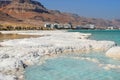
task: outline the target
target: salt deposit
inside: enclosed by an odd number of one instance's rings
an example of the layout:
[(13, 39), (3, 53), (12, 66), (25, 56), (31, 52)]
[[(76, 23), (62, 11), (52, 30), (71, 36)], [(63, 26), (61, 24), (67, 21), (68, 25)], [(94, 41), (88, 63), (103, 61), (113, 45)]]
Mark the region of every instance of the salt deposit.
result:
[(106, 56), (111, 57), (109, 58), (120, 59), (120, 47), (114, 47), (110, 49), (106, 52)]
[(12, 75), (5, 75), (0, 73), (0, 80), (16, 80), (16, 77)]
[(0, 42), (0, 45), (2, 45), (2, 47), (0, 47), (0, 71), (4, 73), (8, 71), (13, 71), (17, 69), (25, 68), (25, 66), (27, 66), (37, 64), (39, 63), (42, 56), (48, 54), (58, 54), (72, 52), (87, 53), (91, 51), (106, 51), (112, 47), (115, 46), (115, 43), (111, 41), (98, 41), (86, 39), (92, 34), (88, 34), (80, 33), (76, 32), (72, 33), (64, 31), (8, 31), (10, 32), (1, 31), (1, 33), (7, 34), (11, 34), (34, 35), (44, 35), (43, 37), (33, 38), (18, 39), (10, 40), (2, 42)]

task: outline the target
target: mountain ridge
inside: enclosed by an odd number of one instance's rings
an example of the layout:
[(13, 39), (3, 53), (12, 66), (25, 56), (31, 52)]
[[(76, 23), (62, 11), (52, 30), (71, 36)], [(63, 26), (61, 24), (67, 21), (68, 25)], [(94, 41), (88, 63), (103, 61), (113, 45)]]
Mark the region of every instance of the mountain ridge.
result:
[[(23, 23), (28, 24), (35, 26), (39, 26), (43, 27), (44, 24), (48, 22), (53, 23), (71, 23), (75, 26), (78, 25), (93, 24), (97, 26), (99, 28), (105, 28), (110, 26), (119, 27), (120, 27), (120, 20), (110, 20), (112, 21), (108, 20), (92, 18), (80, 17), (79, 15), (68, 13), (64, 13), (57, 10), (50, 10), (45, 7), (40, 2), (31, 0), (13, 0), (11, 1), (0, 1), (0, 13), (8, 14), (7, 16), (6, 14), (6, 19), (7, 19), (8, 16), (10, 20), (11, 21), (13, 20), (14, 23), (19, 23), (17, 22), (22, 21), (21, 24)], [(1, 16), (2, 17), (0, 14), (0, 21), (2, 21), (2, 20)], [(10, 21), (8, 20), (6, 20), (8, 22)], [(11, 16), (11, 20), (10, 18)], [(5, 18), (4, 20), (5, 22)], [(15, 19), (17, 20), (14, 20)]]

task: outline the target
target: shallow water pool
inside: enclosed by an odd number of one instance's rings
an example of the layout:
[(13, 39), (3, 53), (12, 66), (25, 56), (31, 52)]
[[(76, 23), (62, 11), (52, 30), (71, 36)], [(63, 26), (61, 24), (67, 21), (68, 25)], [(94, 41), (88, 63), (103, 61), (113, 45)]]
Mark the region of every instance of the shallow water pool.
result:
[[(36, 66), (37, 65), (29, 67), (26, 69), (25, 76), (26, 80), (120, 80), (120, 68), (117, 68), (117, 67), (118, 66), (120, 65), (120, 61), (118, 60), (113, 60), (104, 56), (103, 53), (92, 53), (88, 54), (74, 55), (63, 55), (57, 58), (52, 59), (48, 59), (44, 64)], [(116, 68), (113, 68), (112, 68), (107, 65), (112, 65), (116, 66), (116, 67)], [(102, 67), (101, 65), (102, 63)], [(92, 56), (93, 55), (95, 56)]]
[[(97, 53), (95, 52), (91, 52), (93, 53), (85, 54), (73, 54), (75, 53), (70, 54), (66, 54), (62, 55), (57, 58), (52, 59), (48, 59), (44, 64), (37, 66), (36, 65), (34, 66), (28, 67), (25, 72), (25, 79), (28, 80), (120, 80), (120, 60), (116, 60), (109, 58), (105, 56), (105, 52), (101, 52)], [(120, 31), (118, 30), (73, 30), (69, 32), (79, 32), (88, 33), (92, 33), (92, 35), (90, 39), (101, 40), (106, 40), (115, 41), (119, 46), (120, 44)]]
[(0, 34), (0, 41), (6, 40), (17, 39), (29, 38), (34, 37), (34, 38), (39, 37), (41, 36), (35, 35), (25, 35), (13, 34)]

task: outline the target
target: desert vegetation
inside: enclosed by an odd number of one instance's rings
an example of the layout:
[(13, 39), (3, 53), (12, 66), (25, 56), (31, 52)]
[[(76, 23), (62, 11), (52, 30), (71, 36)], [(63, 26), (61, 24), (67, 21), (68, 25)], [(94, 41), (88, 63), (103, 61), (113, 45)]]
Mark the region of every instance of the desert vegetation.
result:
[(50, 28), (46, 28), (41, 26), (32, 26), (26, 25), (28, 26), (24, 25), (25, 26), (21, 25), (4, 25), (0, 24), (0, 31), (5, 30), (5, 31), (18, 30), (50, 30)]

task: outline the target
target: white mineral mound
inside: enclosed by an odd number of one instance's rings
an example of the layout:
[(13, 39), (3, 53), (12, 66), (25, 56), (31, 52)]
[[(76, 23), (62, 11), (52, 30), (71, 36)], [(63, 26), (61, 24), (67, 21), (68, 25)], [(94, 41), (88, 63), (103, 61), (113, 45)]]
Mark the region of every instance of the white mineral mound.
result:
[[(0, 32), (5, 34), (12, 33), (26, 35), (44, 35), (44, 36), (36, 38), (31, 38), (19, 39), (9, 40), (2, 42), (0, 42), (0, 46), (1, 45), (4, 47), (0, 47), (0, 70), (1, 72), (5, 72), (11, 70), (11, 71), (23, 67), (24, 64), (28, 66), (30, 65), (37, 64), (39, 63), (42, 56), (46, 54), (54, 54), (69, 53), (84, 53), (92, 51), (106, 51), (115, 45), (115, 43), (111, 41), (99, 41), (86, 39), (92, 34), (86, 34), (75, 32), (71, 33), (73, 32), (57, 31), (14, 31), (10, 32)], [(0, 79), (3, 80), (5, 79)]]
[(106, 52), (106, 56), (111, 57), (109, 58), (120, 59), (120, 47), (114, 47), (110, 49)]
[(5, 75), (0, 73), (0, 80), (16, 80), (15, 77), (16, 76), (9, 75)]

